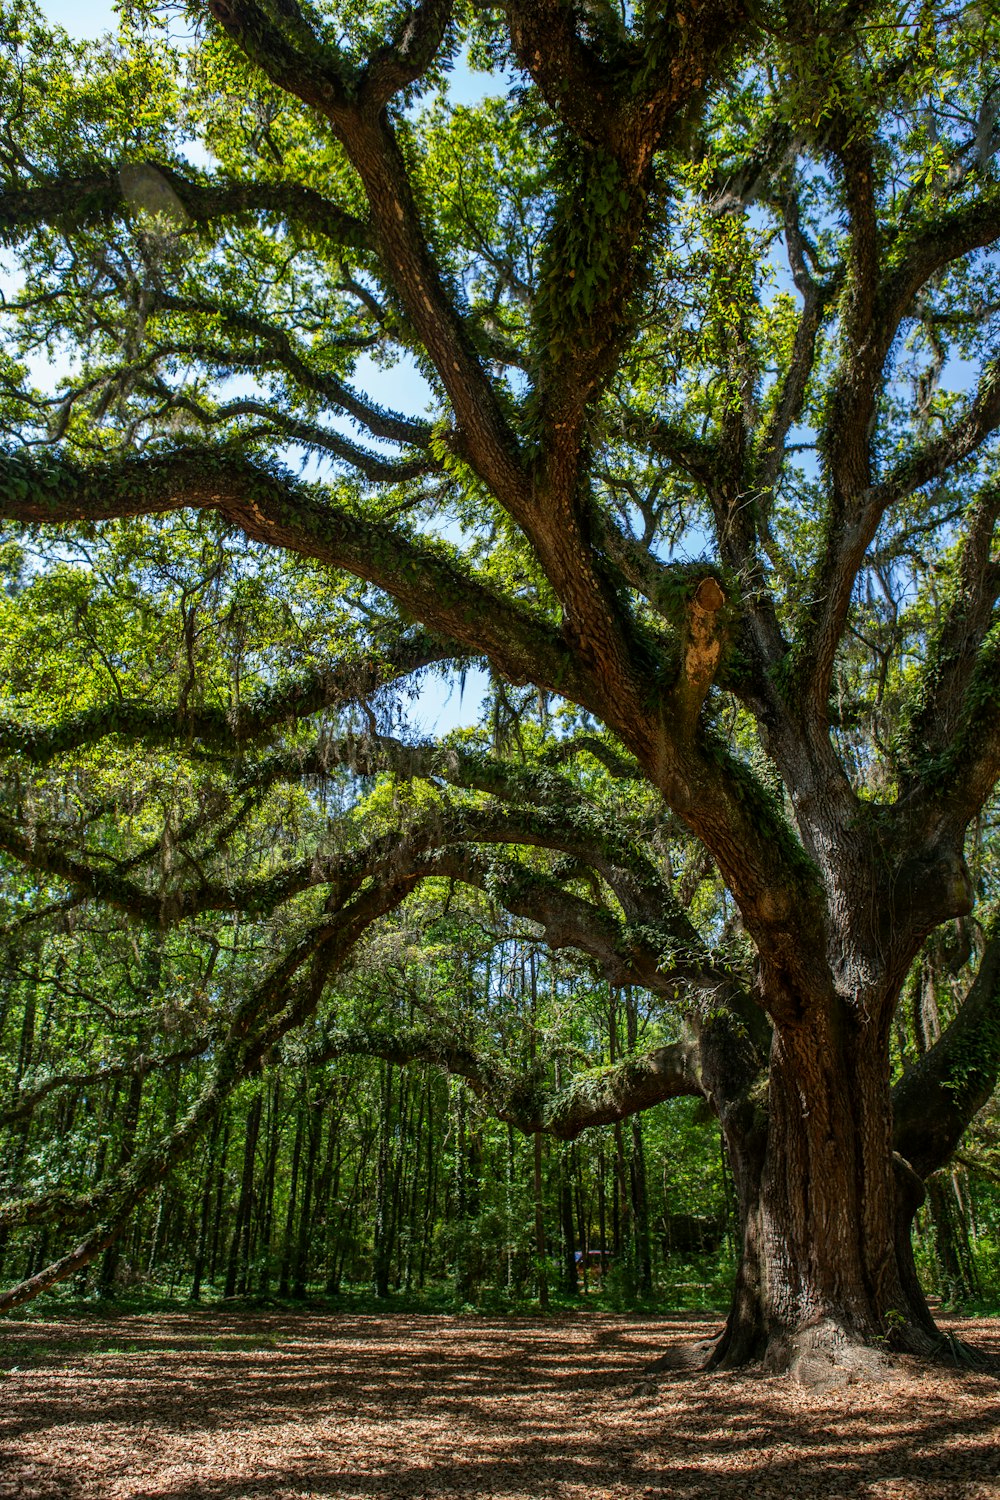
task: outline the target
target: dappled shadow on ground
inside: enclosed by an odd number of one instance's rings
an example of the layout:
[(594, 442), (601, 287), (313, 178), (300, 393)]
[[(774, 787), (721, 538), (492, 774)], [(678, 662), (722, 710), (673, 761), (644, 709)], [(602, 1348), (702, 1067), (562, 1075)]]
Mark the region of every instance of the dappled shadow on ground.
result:
[[(1000, 1385), (994, 1377), (965, 1369), (906, 1367), (896, 1381), (880, 1386), (855, 1385), (825, 1396), (807, 1395), (783, 1379), (706, 1375), (692, 1367), (694, 1351), (719, 1325), (698, 1315), (652, 1318), (589, 1314), (549, 1321), (416, 1316), (242, 1315), (211, 1311), (42, 1324), (0, 1322), (0, 1496), (86, 1500), (269, 1500), (484, 1497), (490, 1500), (697, 1497), (828, 1500), (1000, 1500)], [(1000, 1352), (1000, 1323), (970, 1319), (959, 1331), (973, 1343)], [(650, 1363), (670, 1347), (678, 1352), (675, 1367), (648, 1375)]]

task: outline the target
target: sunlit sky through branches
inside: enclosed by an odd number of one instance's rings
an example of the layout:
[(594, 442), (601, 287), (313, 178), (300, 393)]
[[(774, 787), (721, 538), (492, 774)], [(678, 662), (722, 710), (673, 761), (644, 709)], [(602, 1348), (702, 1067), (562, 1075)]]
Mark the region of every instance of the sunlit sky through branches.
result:
[[(448, 678), (430, 677), (422, 684), (416, 699), (403, 705), (404, 723), (412, 734), (440, 733), (476, 722), (489, 679), (485, 672), (476, 668), (465, 675), (463, 686), (457, 671)], [(425, 415), (432, 401), (432, 393), (413, 361), (403, 358), (388, 369), (364, 353), (355, 365), (354, 384), (371, 394), (379, 405), (415, 416)], [(118, 28), (120, 11), (111, 0), (38, 0), (45, 16), (80, 40), (95, 39)], [(473, 71), (461, 57), (449, 77), (449, 98), (456, 103), (474, 103), (499, 86), (495, 78)], [(959, 392), (974, 388), (979, 373), (978, 364), (952, 355), (940, 373), (942, 385)], [(32, 375), (51, 387), (64, 382), (70, 369), (60, 350), (55, 352), (50, 364), (42, 358), (31, 364)], [(772, 294), (792, 291), (792, 277), (779, 245), (773, 250), (772, 271)], [(314, 459), (302, 449), (288, 449), (284, 454), (292, 468), (301, 468), (310, 478), (317, 472)], [(196, 142), (187, 153), (193, 165), (211, 170), (211, 159)], [(683, 550), (689, 556), (698, 555), (702, 533), (691, 527)], [(171, 33), (183, 44), (186, 24), (178, 6), (171, 20)], [(807, 448), (797, 459), (802, 472), (809, 476), (815, 469), (815, 455)], [(329, 415), (329, 427), (341, 427), (346, 437), (354, 436), (348, 418)], [(232, 396), (246, 394), (245, 381), (226, 392)], [(13, 283), (0, 264), (4, 289), (13, 289)]]
[[(425, 679), (416, 698), (404, 705), (405, 721), (412, 733), (439, 734), (478, 722), (482, 700), (490, 680), (483, 669), (471, 668), (462, 681), (458, 672), (446, 679), (431, 675)], [(376, 394), (379, 404), (413, 415), (424, 414), (431, 393), (414, 365), (401, 362), (389, 370), (377, 366), (365, 355), (358, 361), (355, 384)], [(40, 0), (40, 9), (49, 21), (63, 28), (77, 40), (94, 40), (118, 29), (120, 9), (109, 0)], [(484, 95), (488, 79), (459, 62), (452, 75), (450, 93), (456, 102), (471, 103)], [(60, 370), (58, 361), (48, 371), (50, 380), (59, 380)]]

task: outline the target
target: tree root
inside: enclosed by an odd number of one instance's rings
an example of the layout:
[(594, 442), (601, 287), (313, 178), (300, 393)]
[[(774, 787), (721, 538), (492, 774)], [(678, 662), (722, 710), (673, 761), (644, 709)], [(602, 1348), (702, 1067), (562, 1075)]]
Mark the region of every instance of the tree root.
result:
[(1000, 1356), (992, 1353), (974, 1348), (949, 1331), (943, 1331), (935, 1354), (939, 1361), (951, 1363), (961, 1368), (1000, 1376)]
[(866, 1342), (846, 1330), (832, 1318), (824, 1318), (819, 1322), (791, 1333), (772, 1336), (764, 1358), (764, 1371), (770, 1374), (786, 1374), (805, 1390), (821, 1394), (859, 1382), (884, 1382), (895, 1378), (896, 1373), (893, 1362), (884, 1348)]
[(845, 1327), (831, 1316), (794, 1331), (774, 1334), (762, 1344), (753, 1338), (725, 1337), (713, 1346), (703, 1369), (725, 1372), (757, 1368), (767, 1375), (785, 1375), (805, 1390), (822, 1394), (860, 1382), (884, 1383), (899, 1378), (899, 1357), (907, 1356), (933, 1363), (946, 1363), (970, 1370), (1000, 1375), (1000, 1357), (968, 1345), (949, 1331), (936, 1331), (932, 1334), (915, 1322), (904, 1325), (885, 1338), (870, 1340)]

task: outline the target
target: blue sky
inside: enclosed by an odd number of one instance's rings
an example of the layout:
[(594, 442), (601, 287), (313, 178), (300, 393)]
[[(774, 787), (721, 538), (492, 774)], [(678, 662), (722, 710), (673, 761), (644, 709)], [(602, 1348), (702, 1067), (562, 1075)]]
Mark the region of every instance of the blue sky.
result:
[(44, 0), (40, 7), (49, 20), (63, 27), (73, 36), (79, 39), (94, 39), (109, 30), (117, 30), (117, 18), (111, 4), (103, 0)]

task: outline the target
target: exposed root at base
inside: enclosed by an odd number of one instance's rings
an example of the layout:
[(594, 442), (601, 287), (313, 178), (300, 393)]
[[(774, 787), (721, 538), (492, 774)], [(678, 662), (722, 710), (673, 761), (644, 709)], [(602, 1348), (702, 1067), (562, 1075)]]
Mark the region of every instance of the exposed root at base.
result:
[(683, 1342), (667, 1349), (653, 1361), (643, 1366), (643, 1374), (647, 1376), (668, 1372), (682, 1372), (697, 1373), (706, 1369), (722, 1335), (700, 1340), (694, 1344)]
[[(869, 1342), (831, 1317), (792, 1332), (752, 1337), (749, 1330), (734, 1338), (728, 1330), (714, 1338), (675, 1345), (641, 1369), (643, 1382), (665, 1373), (707, 1373), (785, 1376), (805, 1391), (822, 1394), (860, 1383), (886, 1384), (904, 1378), (907, 1359), (933, 1365), (948, 1365), (1000, 1376), (1000, 1356), (973, 1348), (950, 1332), (939, 1332), (912, 1323), (896, 1330), (890, 1337)], [(643, 1383), (632, 1394), (646, 1393)]]
[(830, 1317), (793, 1334), (772, 1337), (764, 1357), (764, 1371), (770, 1374), (786, 1374), (804, 1390), (819, 1393), (836, 1390), (858, 1382), (884, 1383), (898, 1378), (898, 1371), (887, 1351), (850, 1335)]
[(976, 1371), (1000, 1376), (1000, 1357), (973, 1347), (958, 1338), (950, 1332), (943, 1332), (935, 1355), (940, 1361)]

